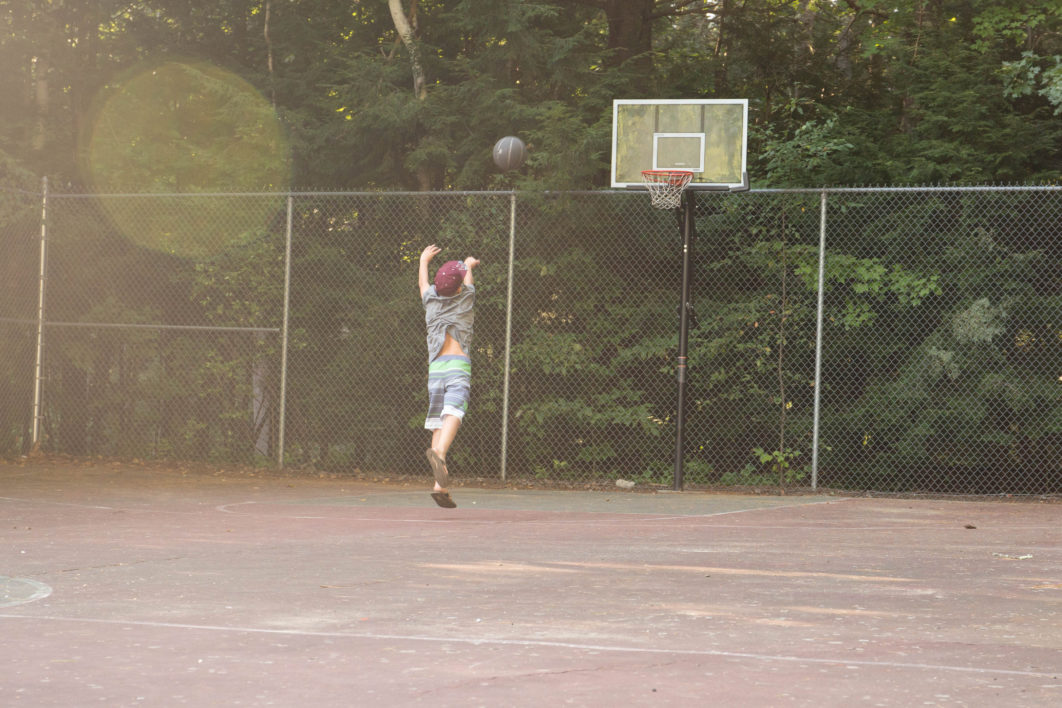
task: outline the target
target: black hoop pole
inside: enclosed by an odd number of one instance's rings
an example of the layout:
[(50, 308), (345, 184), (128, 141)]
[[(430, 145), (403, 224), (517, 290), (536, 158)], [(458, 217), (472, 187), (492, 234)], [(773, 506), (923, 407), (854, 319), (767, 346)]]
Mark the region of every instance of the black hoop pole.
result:
[(683, 195), (679, 218), (683, 241), (682, 272), (678, 354), (676, 371), (678, 387), (675, 458), (674, 465), (674, 492), (683, 490), (685, 424), (689, 325), (692, 251), (694, 234), (695, 191), (686, 190)]

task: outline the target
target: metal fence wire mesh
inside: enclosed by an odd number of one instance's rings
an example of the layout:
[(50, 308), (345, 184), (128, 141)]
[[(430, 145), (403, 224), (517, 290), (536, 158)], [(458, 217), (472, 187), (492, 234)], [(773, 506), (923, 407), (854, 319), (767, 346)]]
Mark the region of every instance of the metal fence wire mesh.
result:
[(41, 199), (37, 194), (0, 192), (0, 235), (4, 248), (2, 260), (3, 276), (0, 280), (0, 450), (9, 452), (19, 449), (21, 442), (31, 438), (36, 352), (41, 219)]
[(435, 243), (444, 249), (433, 263), (432, 271), (446, 261), (476, 255), (484, 264), (476, 274), (478, 294), (472, 357), (474, 370), (473, 403), (452, 454), (453, 466), (468, 476), (497, 477), (499, 468), (501, 361), (505, 348), (505, 284), (509, 246), (509, 199), (508, 195), (427, 193), (396, 196), (386, 194), (301, 196), (294, 205), (286, 449), (289, 465), (398, 475), (427, 470), (423, 453), (429, 442), (423, 427), (426, 410), (427, 352), (424, 317), (417, 285), (418, 257), (425, 246)]
[[(427, 362), (423, 312), (416, 287), (419, 253), (432, 242), (444, 249), (434, 262), (478, 256), (472, 400), (449, 462), (457, 479), (607, 486), (622, 478), (643, 485), (670, 485), (674, 475), (677, 407), (676, 363), (683, 242), (677, 212), (652, 209), (644, 192), (582, 193), (316, 193), (272, 195), (5, 195), (0, 230), (6, 253), (1, 311), (0, 453), (24, 454), (34, 446), (60, 453), (282, 466), (298, 472), (431, 477), (424, 460)], [(682, 464), (687, 487), (777, 487), (986, 494), (1062, 492), (1062, 269), (1057, 236), (1062, 217), (1062, 190), (1053, 187), (778, 190), (696, 195), (687, 406)]]
[[(269, 454), (278, 361), (277, 324), (282, 314), (284, 243), (269, 220), (276, 197), (221, 199), (215, 197), (71, 196), (48, 198), (45, 240), (45, 311), (39, 442), (42, 449), (70, 454), (251, 462), (256, 454)], [(249, 228), (246, 212), (256, 211), (261, 227)]]
[(1062, 204), (1059, 191), (903, 191), (878, 193), (844, 193), (830, 199), (826, 302), (828, 324), (823, 362), (822, 480), (825, 484), (887, 490), (924, 489), (976, 493), (1060, 491), (1062, 484), (1059, 461), (1062, 441), (1062, 263), (1059, 238)]

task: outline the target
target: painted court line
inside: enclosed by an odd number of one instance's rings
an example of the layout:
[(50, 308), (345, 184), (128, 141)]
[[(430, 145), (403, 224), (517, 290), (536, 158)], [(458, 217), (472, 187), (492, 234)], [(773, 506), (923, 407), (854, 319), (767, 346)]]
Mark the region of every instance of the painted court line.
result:
[(0, 497), (0, 501), (15, 502), (31, 505), (46, 506), (58, 506), (83, 509), (130, 513), (138, 513), (155, 515), (159, 514), (180, 515), (192, 515), (202, 513), (203, 509), (191, 509), (183, 510), (160, 508), (156, 506), (142, 507), (116, 507), (46, 500), (4, 497)]
[[(436, 524), (453, 523), (495, 525), (503, 523), (533, 525), (537, 524), (560, 525), (606, 525), (615, 523), (616, 517), (622, 517), (628, 523), (658, 524), (662, 522), (672, 522), (669, 526), (698, 525), (702, 521), (724, 516), (805, 508), (848, 502), (858, 502), (859, 498), (841, 497), (833, 499), (696, 514), (664, 515), (648, 512), (610, 511), (580, 511), (568, 509), (555, 512), (548, 509), (508, 509), (463, 505), (458, 513), (473, 511), (510, 511), (524, 513), (601, 515), (609, 518), (592, 518), (570, 519), (563, 518), (533, 519), (473, 519), (465, 517), (430, 518), (291, 515), (242, 511), (235, 507), (258, 505), (271, 505), (288, 508), (290, 504), (283, 501), (245, 501), (215, 506), (216, 511), (235, 515), (305, 520), (325, 520)], [(761, 530), (807, 530), (827, 533), (843, 531), (866, 532), (967, 530), (957, 526), (955, 522), (927, 522), (922, 524), (872, 525), (854, 525), (834, 526), (812, 522), (777, 525), (757, 524), (754, 528)], [(1054, 525), (1022, 525), (992, 524), (984, 530), (1057, 530)], [(712, 528), (749, 529), (748, 525), (728, 524), (712, 524)], [(322, 503), (332, 509), (359, 508), (352, 505)], [(422, 492), (398, 492), (402, 495), (420, 496)], [(434, 507), (425, 505), (425, 509), (435, 513)], [(373, 509), (384, 509), (392, 507), (380, 506)]]
[[(637, 563), (633, 564), (597, 562), (569, 562), (557, 561), (554, 565), (573, 567), (628, 571), (668, 571), (694, 573), (700, 575), (705, 574), (747, 576), (759, 576), (797, 578), (820, 578), (864, 582), (905, 583), (916, 582), (915, 578), (896, 577), (864, 574), (850, 574), (808, 571), (764, 570), (758, 569), (666, 564)], [(428, 567), (446, 567), (441, 564), (424, 564)]]
[(741, 514), (759, 511), (773, 511), (781, 509), (804, 508), (814, 506), (837, 503), (851, 500), (846, 498), (840, 498), (821, 501), (742, 509), (732, 510), (702, 514), (695, 514), (664, 516), (656, 516), (646, 521), (658, 521), (687, 520)]
[(147, 628), (307, 637), (358, 639), (378, 641), (401, 641), (444, 644), (466, 644), (476, 646), (506, 646), (552, 648), (596, 652), (715, 657), (729, 659), (747, 659), (759, 661), (895, 669), (902, 669), (1057, 679), (1062, 672), (1046, 672), (922, 663), (803, 657), (703, 649), (665, 649), (661, 648), (590, 644), (537, 640), (458, 637), (437, 637), (414, 635), (315, 631), (141, 621), (131, 621), (50, 616), (18, 615), (0, 613), (0, 619), (13, 619), (40, 622), (60, 622), (142, 627)]
[(44, 505), (56, 505), (61, 506), (83, 508), (105, 510), (113, 510), (116, 508), (113, 507), (75, 503), (61, 502), (55, 501), (17, 498), (7, 497), (0, 497), (0, 501), (4, 501)]
[(279, 516), (266, 514), (242, 513), (233, 509), (235, 507), (259, 504), (259, 502), (251, 501), (245, 501), (219, 505), (214, 507), (215, 511), (240, 516), (252, 516), (257, 517), (268, 516), (276, 518), (297, 519), (326, 519), (329, 517), (319, 516), (304, 516), (300, 515), (296, 516), (283, 515)]
[(53, 590), (50, 586), (35, 580), (24, 578), (9, 578), (4, 576), (0, 576), (0, 588), (6, 585), (20, 584), (33, 591), (29, 596), (21, 598), (6, 599), (12, 597), (5, 592), (0, 595), (0, 608), (7, 608), (30, 603), (47, 597), (52, 594)]

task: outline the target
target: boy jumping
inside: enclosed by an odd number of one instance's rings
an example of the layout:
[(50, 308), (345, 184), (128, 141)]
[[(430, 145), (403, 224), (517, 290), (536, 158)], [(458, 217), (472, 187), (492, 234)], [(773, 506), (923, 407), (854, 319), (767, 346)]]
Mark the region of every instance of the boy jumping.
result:
[(468, 354), (473, 332), (475, 293), (472, 271), (480, 262), (471, 256), (462, 261), (450, 261), (441, 266), (436, 273), (433, 284), (429, 281), (428, 270), (430, 260), (442, 250), (434, 244), (424, 249), (420, 257), (418, 280), (422, 303), (425, 309), (429, 368), (428, 377), (429, 408), (424, 428), (432, 431), (431, 447), (425, 452), (435, 479), (432, 497), (440, 507), (456, 508), (447, 488), (449, 479), (446, 464), (446, 454), (455, 437), (467, 408), (470, 386), (471, 364)]

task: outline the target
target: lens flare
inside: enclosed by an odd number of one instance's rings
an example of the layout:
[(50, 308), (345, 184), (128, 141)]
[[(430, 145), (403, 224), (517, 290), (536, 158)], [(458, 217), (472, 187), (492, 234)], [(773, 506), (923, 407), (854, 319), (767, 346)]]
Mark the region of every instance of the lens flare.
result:
[(205, 63), (170, 61), (137, 70), (113, 82), (100, 96), (81, 154), (85, 176), (98, 195), (167, 194), (166, 198), (101, 197), (101, 202), (118, 229), (127, 237), (145, 246), (189, 257), (204, 257), (266, 228), (283, 197), (226, 198), (199, 196), (208, 193), (282, 192), (289, 188), (291, 159), (282, 126), (270, 103), (250, 84), (233, 73)]

